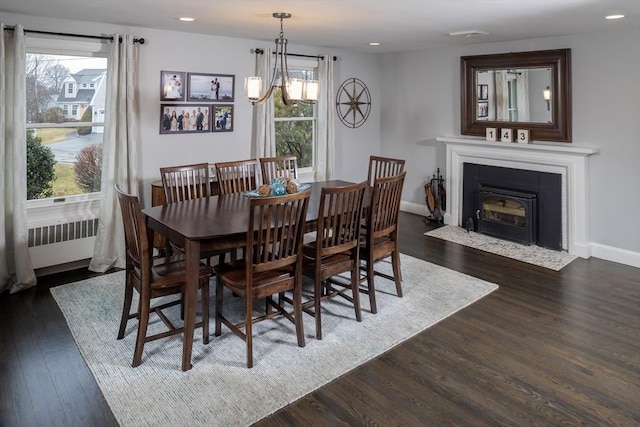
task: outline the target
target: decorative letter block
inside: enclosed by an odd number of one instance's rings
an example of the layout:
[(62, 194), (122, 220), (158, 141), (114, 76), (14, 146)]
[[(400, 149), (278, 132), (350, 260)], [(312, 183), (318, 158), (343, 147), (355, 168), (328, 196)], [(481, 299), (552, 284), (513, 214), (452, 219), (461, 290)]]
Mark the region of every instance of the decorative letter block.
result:
[(527, 144), (529, 143), (529, 130), (518, 129), (517, 132), (516, 140), (518, 143)]
[(500, 136), (501, 134), (500, 140), (503, 142), (513, 142), (513, 131), (512, 129), (508, 129), (504, 128), (506, 129), (501, 129), (501, 131)]
[(486, 140), (489, 141), (497, 141), (498, 137), (498, 129), (494, 128), (487, 127), (486, 130)]

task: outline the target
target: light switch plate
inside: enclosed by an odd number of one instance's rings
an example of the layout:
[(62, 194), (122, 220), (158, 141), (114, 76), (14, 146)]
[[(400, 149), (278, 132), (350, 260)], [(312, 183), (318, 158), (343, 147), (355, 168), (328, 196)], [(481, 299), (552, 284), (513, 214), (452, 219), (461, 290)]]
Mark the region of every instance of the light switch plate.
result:
[(486, 140), (489, 141), (497, 141), (498, 137), (498, 130), (497, 128), (493, 128), (487, 127), (486, 130)]
[(516, 140), (518, 143), (527, 144), (529, 143), (529, 130), (520, 129), (518, 130), (517, 131)]

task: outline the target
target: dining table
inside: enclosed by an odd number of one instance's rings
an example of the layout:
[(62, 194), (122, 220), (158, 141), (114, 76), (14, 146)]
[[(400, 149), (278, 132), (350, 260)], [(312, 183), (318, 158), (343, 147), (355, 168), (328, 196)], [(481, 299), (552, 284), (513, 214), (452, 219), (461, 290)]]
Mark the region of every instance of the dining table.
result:
[[(196, 313), (200, 257), (201, 251), (238, 248), (246, 246), (251, 197), (244, 193), (229, 194), (212, 196), (147, 208), (142, 211), (146, 219), (148, 240), (151, 248), (153, 244), (154, 232), (160, 233), (176, 244), (184, 248), (186, 268), (186, 289), (184, 297), (184, 333), (182, 363), (182, 370), (186, 371), (192, 368), (191, 360)], [(339, 180), (330, 180), (309, 183), (311, 192), (306, 219), (305, 232), (315, 231), (322, 187), (339, 187), (352, 184), (351, 182)]]

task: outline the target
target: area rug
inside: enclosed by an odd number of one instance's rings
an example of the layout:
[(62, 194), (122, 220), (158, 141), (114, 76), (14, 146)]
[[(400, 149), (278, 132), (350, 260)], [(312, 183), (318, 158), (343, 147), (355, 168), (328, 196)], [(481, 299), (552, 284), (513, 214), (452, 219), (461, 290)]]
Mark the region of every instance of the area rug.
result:
[(484, 251), (518, 260), (523, 262), (558, 271), (577, 258), (565, 251), (556, 251), (544, 248), (534, 245), (525, 245), (496, 238), (482, 234), (473, 232), (468, 232), (464, 229), (460, 227), (452, 225), (447, 225), (425, 233), (425, 235), (442, 239)]
[[(135, 322), (130, 322), (124, 340), (116, 340), (123, 296), (124, 272), (114, 273), (50, 289), (62, 311), (79, 349), (118, 422), (123, 426), (160, 425), (185, 426), (196, 425), (219, 426), (237, 426), (250, 425), (404, 341), (497, 289), (497, 285), (408, 256), (401, 255), (404, 298), (397, 298), (393, 282), (376, 277), (378, 314), (369, 313), (368, 297), (362, 294), (363, 320), (357, 323), (352, 306), (337, 298), (323, 303), (323, 340), (316, 340), (314, 322), (312, 316), (304, 315), (306, 347), (297, 347), (294, 325), (285, 319), (261, 322), (254, 327), (254, 368), (246, 368), (245, 343), (224, 327), (221, 337), (213, 337), (208, 345), (203, 345), (201, 330), (196, 330), (193, 349), (193, 368), (185, 373), (180, 370), (182, 343), (180, 335), (145, 344), (142, 364), (136, 368), (131, 367), (135, 338)], [(242, 300), (225, 294), (225, 313), (242, 312)], [(152, 318), (151, 329), (156, 330), (163, 322)], [(377, 266), (390, 272), (390, 266), (386, 261)], [(215, 287), (213, 278), (211, 286), (213, 296)], [(179, 317), (177, 310), (169, 316)]]

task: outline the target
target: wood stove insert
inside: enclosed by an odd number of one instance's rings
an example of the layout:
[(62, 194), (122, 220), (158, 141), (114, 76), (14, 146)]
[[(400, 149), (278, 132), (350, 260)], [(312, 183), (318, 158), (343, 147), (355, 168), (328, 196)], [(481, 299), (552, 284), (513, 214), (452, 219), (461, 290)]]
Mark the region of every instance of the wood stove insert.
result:
[(561, 193), (561, 175), (551, 173), (502, 167), (465, 163), (463, 171), (463, 192), (462, 223), (474, 231), (516, 242), (536, 245), (556, 250), (562, 250)]

